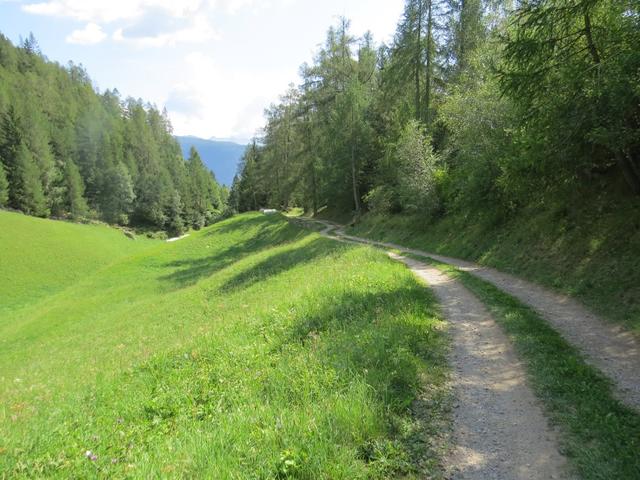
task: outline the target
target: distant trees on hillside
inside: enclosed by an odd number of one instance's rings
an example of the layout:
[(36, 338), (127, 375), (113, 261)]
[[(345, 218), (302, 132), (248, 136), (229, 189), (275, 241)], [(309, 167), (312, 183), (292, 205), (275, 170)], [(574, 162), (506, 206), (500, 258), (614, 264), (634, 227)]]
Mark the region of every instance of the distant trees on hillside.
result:
[(95, 91), (85, 69), (71, 63), (65, 67), (48, 61), (41, 53), (32, 34), (17, 47), (0, 34), (0, 205), (21, 210), (28, 214), (44, 217), (97, 218), (113, 223), (163, 229), (179, 234), (186, 227), (198, 228), (215, 220), (224, 211), (227, 192), (204, 166), (194, 149), (188, 162), (183, 159), (166, 113), (140, 100), (121, 99), (117, 90)]
[(358, 213), (363, 209), (394, 212), (419, 210), (432, 217), (454, 210), (487, 207), (501, 215), (557, 194), (559, 199), (577, 190), (640, 193), (640, 11), (637, 4), (623, 0), (530, 0), (514, 3), (508, 0), (407, 0), (392, 43), (376, 47), (370, 35), (354, 38), (345, 19), (329, 29), (325, 43), (311, 65), (302, 65), (300, 85), (289, 88), (279, 103), (268, 110), (264, 132), (247, 150), (230, 198), (238, 210), (297, 205), (313, 212), (324, 205), (336, 210)]

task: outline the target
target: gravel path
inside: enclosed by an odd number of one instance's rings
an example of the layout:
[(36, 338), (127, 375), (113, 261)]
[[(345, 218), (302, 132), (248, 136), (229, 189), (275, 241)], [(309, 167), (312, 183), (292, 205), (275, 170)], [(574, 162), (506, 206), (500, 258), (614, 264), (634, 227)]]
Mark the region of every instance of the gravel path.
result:
[(323, 221), (318, 221), (326, 227), (322, 233), (329, 235), (333, 230), (340, 237), (353, 241), (375, 245), (421, 256), (425, 256), (457, 267), (487, 281), (533, 308), (569, 342), (580, 350), (587, 361), (597, 368), (613, 381), (617, 397), (628, 406), (640, 409), (640, 341), (632, 334), (621, 327), (603, 320), (588, 310), (575, 300), (514, 276), (500, 272), (494, 269), (458, 259), (409, 248), (391, 243), (373, 241), (345, 234), (339, 225)]
[(438, 255), (428, 254), (435, 260), (453, 265), (491, 283), (534, 309), (570, 343), (577, 347), (583, 354), (586, 360), (601, 371), (613, 381), (616, 387), (616, 395), (623, 403), (640, 410), (640, 342), (628, 331), (617, 325), (606, 322), (588, 310), (575, 300), (532, 283), (487, 267), (478, 266), (461, 260)]
[[(549, 427), (540, 404), (527, 384), (525, 371), (508, 339), (479, 300), (459, 283), (436, 268), (416, 260), (389, 253), (390, 257), (404, 263), (432, 289), (450, 326), (453, 347), (449, 359), (453, 369), (452, 386), (455, 399), (451, 453), (446, 460), (447, 478), (459, 480), (542, 480), (568, 478), (569, 472), (565, 458), (559, 453), (556, 433)], [(362, 243), (363, 239), (348, 236), (341, 232), (336, 236), (331, 235), (336, 226), (328, 222), (319, 222), (326, 226), (320, 233), (336, 240)]]
[(447, 462), (449, 478), (457, 479), (542, 480), (564, 478), (567, 470), (565, 460), (558, 451), (555, 433), (548, 426), (540, 406), (526, 382), (525, 373), (508, 340), (479, 300), (461, 285), (433, 267), (412, 259), (390, 254), (392, 258), (403, 262), (420, 278), (427, 282), (434, 292), (449, 323), (453, 346), (450, 358), (454, 371), (452, 380), (455, 399), (453, 419), (453, 450)]

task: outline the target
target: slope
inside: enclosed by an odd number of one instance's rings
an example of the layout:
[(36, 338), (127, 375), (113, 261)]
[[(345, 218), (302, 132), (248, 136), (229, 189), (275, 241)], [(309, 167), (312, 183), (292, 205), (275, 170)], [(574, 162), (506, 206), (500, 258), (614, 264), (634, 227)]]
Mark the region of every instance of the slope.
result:
[(529, 207), (507, 221), (494, 218), (491, 211), (483, 211), (452, 213), (434, 223), (424, 216), (382, 215), (366, 215), (358, 225), (349, 229), (350, 233), (379, 240), (396, 242), (405, 246), (473, 261), (508, 273), (512, 273), (576, 298), (604, 318), (620, 324), (638, 335), (640, 330), (640, 201), (636, 199), (613, 202), (606, 198), (597, 200), (585, 198), (581, 204), (547, 206), (543, 208)]
[[(236, 478), (250, 474), (258, 478), (357, 478), (438, 475), (438, 446), (428, 432), (437, 431), (447, 405), (444, 384), (446, 375), (445, 340), (432, 297), (403, 267), (370, 248), (339, 244), (291, 225), (281, 217), (247, 214), (217, 224), (176, 243), (158, 245), (132, 257), (123, 258), (57, 294), (10, 315), (0, 331), (0, 470), (12, 477), (203, 477)], [(409, 408), (418, 399), (428, 406), (421, 417), (411, 416)]]
[(128, 238), (119, 230), (105, 226), (85, 225), (42, 219), (0, 210), (0, 299), (0, 319), (18, 309), (32, 304), (67, 287), (88, 275), (122, 258), (141, 252), (157, 243), (139, 236), (135, 241)]
[[(576, 330), (563, 338), (567, 331), (556, 307), (571, 309), (574, 302), (561, 298), (557, 306), (548, 305), (559, 296), (516, 278), (471, 265), (467, 262), (400, 246), (347, 235), (330, 222), (316, 220), (313, 224), (325, 227), (321, 234), (343, 242), (371, 244), (407, 254), (410, 258), (399, 257), (394, 253), (389, 254), (406, 263), (420, 277), (427, 279), (440, 301), (445, 319), (451, 323), (453, 349), (452, 362), (454, 390), (457, 404), (454, 416), (454, 445), (457, 452), (450, 461), (460, 478), (558, 478), (559, 473), (544, 472), (553, 456), (535, 450), (544, 444), (529, 436), (542, 427), (544, 422), (540, 420), (524, 427), (521, 416), (530, 422), (536, 415), (534, 402), (525, 399), (527, 389), (519, 368), (522, 364), (528, 372), (527, 379), (560, 434), (560, 449), (580, 478), (589, 479), (614, 478), (640, 478), (640, 463), (637, 455), (640, 426), (640, 414), (633, 408), (634, 394), (637, 390), (637, 345), (627, 345), (628, 351), (615, 352), (607, 332), (582, 332), (598, 319), (579, 306), (581, 318), (571, 326)], [(598, 342), (601, 348), (588, 350), (578, 341), (584, 333), (593, 342)], [(519, 359), (514, 358), (511, 346), (504, 336), (505, 332), (517, 351)], [(540, 302), (530, 300), (539, 295), (544, 306), (538, 313)], [(533, 455), (537, 459), (523, 460), (522, 454)], [(524, 450), (516, 445), (520, 442), (527, 446)], [(465, 287), (478, 297), (473, 298)], [(502, 292), (501, 287), (515, 296)]]

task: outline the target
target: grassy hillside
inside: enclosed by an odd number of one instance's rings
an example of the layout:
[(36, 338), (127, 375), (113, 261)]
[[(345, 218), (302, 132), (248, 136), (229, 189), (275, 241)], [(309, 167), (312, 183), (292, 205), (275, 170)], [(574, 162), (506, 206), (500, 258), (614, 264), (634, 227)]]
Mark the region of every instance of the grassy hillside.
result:
[(119, 260), (145, 250), (157, 243), (141, 237), (134, 241), (128, 238), (119, 230), (105, 226), (82, 225), (59, 221), (51, 221), (0, 210), (0, 301), (0, 326), (3, 317), (18, 309), (37, 302), (45, 297), (56, 293), (102, 268)]
[(609, 201), (584, 199), (584, 203), (552, 208), (528, 208), (506, 223), (487, 217), (487, 212), (451, 215), (435, 223), (427, 223), (424, 218), (413, 216), (365, 216), (357, 226), (349, 229), (351, 233), (471, 260), (522, 276), (575, 297), (604, 317), (623, 324), (640, 335), (640, 202), (636, 200), (618, 204)]
[[(247, 214), (219, 223), (176, 243), (156, 245), (133, 256), (124, 256), (55, 295), (4, 315), (0, 335), (0, 477), (119, 478), (188, 477), (247, 478), (378, 478), (399, 475), (409, 478), (438, 471), (437, 446), (426, 440), (425, 432), (433, 432), (445, 409), (445, 340), (431, 295), (405, 268), (372, 249), (336, 243), (292, 226), (281, 217)], [(38, 235), (39, 247), (24, 251), (49, 260), (55, 272), (62, 246)], [(30, 238), (31, 227), (23, 224), (25, 231), (15, 234)], [(409, 414), (410, 404), (423, 414), (418, 417)], [(0, 247), (13, 240), (3, 234)], [(3, 291), (12, 289), (3, 275)], [(419, 405), (413, 402), (425, 386)]]

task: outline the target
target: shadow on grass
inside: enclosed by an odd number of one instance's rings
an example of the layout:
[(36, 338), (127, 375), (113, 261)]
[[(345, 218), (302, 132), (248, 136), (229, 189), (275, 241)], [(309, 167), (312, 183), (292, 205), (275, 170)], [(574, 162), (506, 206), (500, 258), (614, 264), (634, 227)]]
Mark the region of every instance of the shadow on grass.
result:
[(345, 245), (339, 245), (326, 239), (318, 238), (316, 239), (271, 255), (266, 259), (247, 269), (242, 271), (224, 283), (220, 289), (224, 293), (239, 288), (246, 288), (256, 283), (264, 281), (270, 278), (300, 265), (315, 261), (316, 259), (343, 251), (353, 247)]
[[(259, 454), (249, 459), (230, 456), (229, 463), (240, 459), (245, 470), (270, 467), (279, 458), (266, 441), (254, 440), (265, 433), (278, 439), (278, 448), (299, 447), (313, 453), (324, 451), (313, 446), (319, 442), (337, 442), (371, 468), (387, 472), (385, 477), (402, 477), (407, 467), (404, 452), (415, 448), (419, 459), (436, 457), (423, 442), (431, 428), (430, 423), (400, 432), (397, 427), (410, 419), (405, 405), (418, 396), (421, 389), (419, 374), (420, 356), (427, 360), (438, 353), (439, 336), (426, 317), (434, 313), (431, 295), (407, 275), (406, 281), (389, 283), (389, 279), (373, 273), (370, 284), (323, 282), (313, 279), (320, 291), (305, 292), (291, 319), (276, 313), (266, 315), (261, 326), (271, 334), (246, 342), (253, 324), (241, 333), (220, 331), (226, 342), (211, 341), (215, 336), (195, 341), (190, 355), (182, 344), (170, 353), (162, 350), (129, 373), (117, 372), (118, 381), (101, 381), (96, 399), (83, 396), (69, 406), (70, 421), (61, 422), (42, 449), (29, 455), (36, 460), (49, 458), (49, 452), (61, 451), (69, 443), (85, 445), (89, 438), (89, 430), (75, 427), (86, 419), (86, 412), (90, 411), (93, 419), (91, 433), (100, 434), (103, 450), (114, 458), (132, 458), (142, 451), (160, 452), (165, 442), (186, 439), (175, 455), (190, 454), (188, 441), (207, 442), (215, 449), (214, 437), (227, 442), (254, 442)], [(290, 267), (326, 254), (337, 255), (353, 247), (312, 238), (299, 245), (291, 245), (291, 252), (277, 251), (269, 258), (290, 254)], [(59, 466), (47, 461), (42, 469), (35, 463), (27, 464), (26, 470), (9, 470), (19, 476), (33, 472), (33, 476), (55, 476), (60, 474)], [(385, 430), (363, 426), (357, 408), (372, 406)], [(105, 463), (102, 472), (109, 477), (127, 476), (127, 462)], [(301, 466), (304, 479), (326, 477), (318, 462), (304, 462)], [(86, 476), (87, 461), (71, 463), (64, 476), (80, 478)], [(302, 407), (295, 422), (280, 422), (294, 403)], [(281, 352), (268, 352), (272, 337), (292, 347)], [(163, 458), (150, 456), (149, 468), (158, 469), (165, 463)], [(204, 469), (174, 472), (179, 476), (207, 475)], [(118, 433), (124, 432), (124, 439), (116, 435), (113, 426), (116, 417), (123, 418)], [(10, 450), (5, 457), (16, 464), (24, 459)], [(218, 253), (218, 257), (233, 256), (242, 245)], [(218, 465), (214, 456), (207, 468), (212, 472)], [(429, 404), (427, 412), (436, 415), (437, 405)], [(429, 377), (428, 382), (438, 389), (438, 379)], [(325, 401), (326, 397), (342, 402), (337, 406)], [(132, 441), (142, 446), (131, 452)], [(398, 465), (398, 472), (389, 463), (390, 458)], [(269, 266), (268, 259), (261, 259), (262, 267)], [(249, 277), (238, 277), (239, 286)], [(226, 421), (229, 429), (216, 427)], [(275, 274), (272, 268), (260, 274)]]
[[(309, 232), (295, 228), (287, 224), (278, 225), (271, 223), (265, 225), (264, 220), (259, 217), (255, 219), (249, 219), (241, 225), (247, 228), (247, 223), (262, 224), (262, 228), (257, 231), (255, 235), (245, 241), (239, 242), (218, 251), (211, 255), (193, 258), (188, 258), (166, 263), (164, 267), (178, 269), (170, 273), (160, 277), (160, 280), (166, 282), (172, 290), (188, 287), (244, 258), (267, 248), (295, 242), (309, 235)], [(224, 230), (233, 231), (238, 229), (239, 225), (224, 225)], [(219, 229), (213, 232), (209, 232), (205, 235), (222, 234), (223, 229)]]
[(413, 397), (419, 382), (415, 365), (399, 366), (397, 362), (402, 362), (403, 354), (397, 351), (399, 345), (418, 357), (431, 363), (444, 362), (443, 352), (445, 339), (441, 332), (428, 327), (425, 322), (415, 320), (423, 317), (437, 318), (438, 314), (435, 299), (430, 291), (412, 281), (392, 290), (385, 291), (349, 292), (331, 298), (316, 309), (314, 315), (303, 315), (296, 319), (283, 343), (300, 343), (304, 345), (315, 340), (318, 335), (336, 335), (336, 340), (329, 343), (326, 350), (328, 357), (342, 364), (348, 357), (351, 368), (356, 368), (370, 375), (376, 384), (379, 380), (377, 370), (389, 368), (398, 378), (382, 390), (394, 397), (390, 403), (397, 403), (403, 408), (407, 406), (403, 401)]
[(640, 335), (640, 201), (606, 196), (596, 199), (586, 196), (578, 201), (572, 202), (550, 203), (543, 209), (533, 206), (513, 217), (499, 220), (491, 217), (491, 213), (471, 210), (466, 214), (458, 213), (430, 223), (417, 216), (369, 216), (349, 233), (397, 243), (407, 246), (480, 263), (527, 279), (576, 297), (598, 313), (622, 324)]
[[(447, 425), (448, 392), (444, 387), (447, 369), (446, 352), (447, 339), (439, 327), (436, 303), (432, 293), (410, 278), (405, 282), (389, 290), (374, 285), (365, 291), (345, 291), (339, 295), (320, 295), (320, 304), (315, 297), (308, 299), (309, 304), (297, 306), (298, 313), (273, 347), (272, 354), (277, 358), (284, 352), (290, 352), (291, 345), (300, 345), (306, 350), (315, 351), (318, 359), (325, 367), (334, 371), (345, 385), (361, 380), (368, 386), (386, 418), (386, 438), (366, 438), (358, 447), (358, 456), (372, 467), (383, 463), (394, 474), (413, 472), (430, 479), (438, 469), (438, 443), (432, 440), (433, 434)], [(271, 395), (282, 396), (283, 383), (274, 380), (275, 385), (270, 385), (268, 378), (264, 384), (266, 399)], [(293, 404), (306, 401), (304, 395), (298, 400), (295, 382), (285, 396)], [(289, 365), (293, 363), (285, 353), (282, 361)]]

